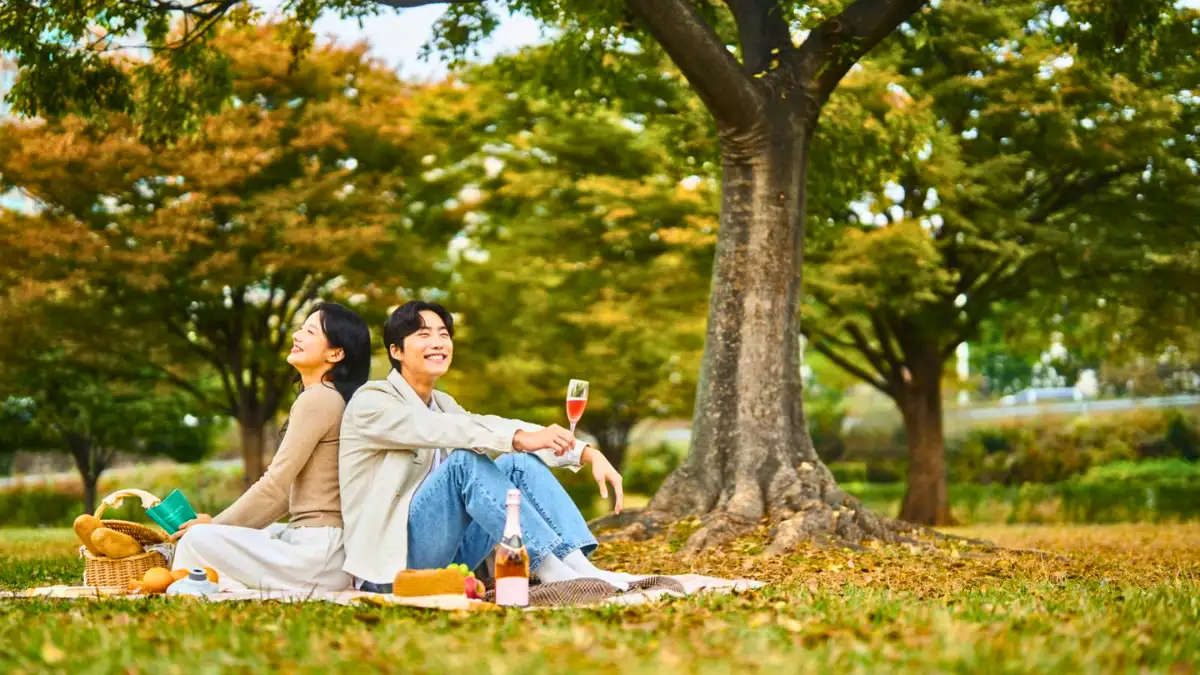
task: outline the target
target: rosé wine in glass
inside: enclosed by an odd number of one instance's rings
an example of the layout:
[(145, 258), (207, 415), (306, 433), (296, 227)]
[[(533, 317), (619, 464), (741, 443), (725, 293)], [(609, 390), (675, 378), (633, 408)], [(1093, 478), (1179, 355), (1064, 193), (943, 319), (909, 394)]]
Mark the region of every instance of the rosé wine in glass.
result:
[(588, 396), (589, 385), (587, 381), (572, 379), (569, 384), (566, 401), (566, 409), (571, 431), (574, 432), (577, 424), (582, 417), (586, 407)]

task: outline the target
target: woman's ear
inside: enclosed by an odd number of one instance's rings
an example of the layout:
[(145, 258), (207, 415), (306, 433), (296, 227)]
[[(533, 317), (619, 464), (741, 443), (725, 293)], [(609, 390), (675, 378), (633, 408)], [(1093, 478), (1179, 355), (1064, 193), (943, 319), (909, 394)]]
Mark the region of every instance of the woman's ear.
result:
[(335, 363), (339, 362), (344, 359), (345, 354), (344, 349), (340, 348), (336, 348), (327, 358), (327, 362), (331, 363)]

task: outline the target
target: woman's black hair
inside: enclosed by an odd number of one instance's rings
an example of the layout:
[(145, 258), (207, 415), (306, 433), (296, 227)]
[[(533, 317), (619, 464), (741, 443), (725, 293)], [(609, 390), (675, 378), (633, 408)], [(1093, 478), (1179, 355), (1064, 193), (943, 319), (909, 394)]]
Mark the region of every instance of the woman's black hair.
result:
[(343, 358), (334, 364), (323, 380), (339, 392), (347, 403), (355, 391), (369, 379), (371, 363), (370, 353), (371, 349), (369, 328), (364, 320), (356, 313), (343, 305), (325, 302), (317, 304), (308, 316), (319, 312), (322, 329), (330, 348), (343, 349)]

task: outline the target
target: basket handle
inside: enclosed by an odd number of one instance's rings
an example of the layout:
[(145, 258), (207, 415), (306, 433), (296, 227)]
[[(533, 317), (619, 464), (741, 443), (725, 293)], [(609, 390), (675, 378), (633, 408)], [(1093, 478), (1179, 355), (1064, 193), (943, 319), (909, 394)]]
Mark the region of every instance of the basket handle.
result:
[(115, 492), (105, 497), (98, 506), (95, 512), (95, 517), (100, 518), (105, 510), (110, 506), (115, 508), (120, 506), (125, 497), (137, 497), (141, 500), (143, 508), (150, 508), (159, 504), (161, 500), (152, 494), (142, 490), (136, 489), (123, 489)]

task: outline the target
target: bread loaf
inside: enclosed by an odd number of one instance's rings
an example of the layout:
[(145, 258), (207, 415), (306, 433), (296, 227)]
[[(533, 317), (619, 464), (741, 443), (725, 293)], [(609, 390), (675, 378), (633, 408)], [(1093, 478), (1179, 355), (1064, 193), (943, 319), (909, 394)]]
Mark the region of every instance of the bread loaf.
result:
[(101, 554), (114, 559), (119, 559), (139, 554), (144, 552), (143, 547), (129, 535), (104, 527), (100, 527), (93, 532), (91, 539), (95, 547)]
[(95, 546), (92, 540), (92, 535), (96, 529), (103, 527), (102, 522), (95, 516), (88, 514), (82, 514), (74, 522), (74, 530), (80, 540), (90, 553), (95, 556), (99, 556), (103, 555)]
[(464, 575), (455, 569), (437, 569), (435, 570), (403, 570), (397, 573), (393, 585), (393, 594), (400, 596), (464, 595)]

